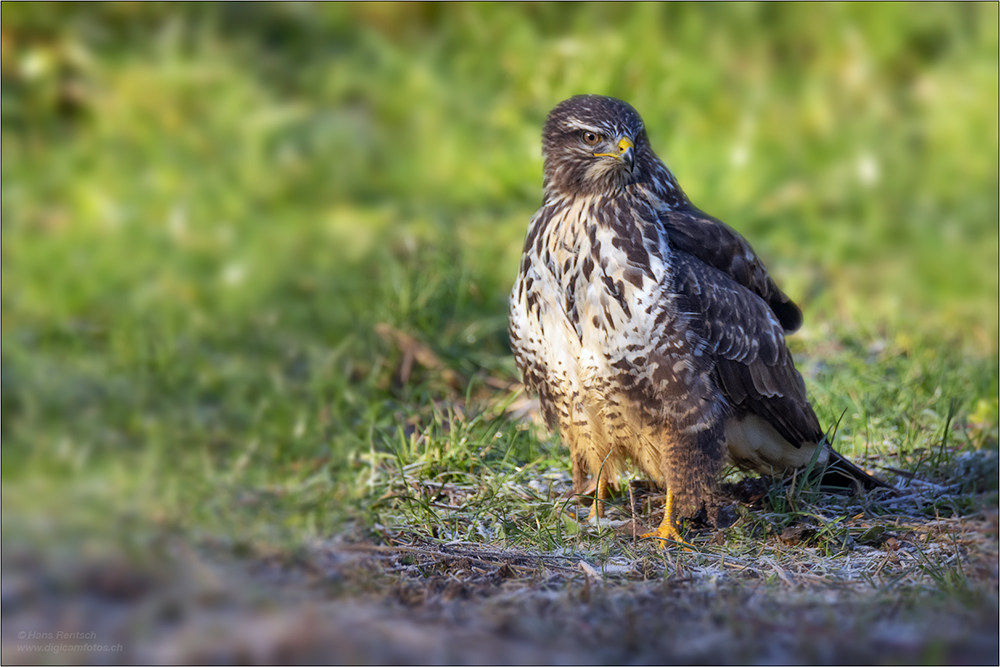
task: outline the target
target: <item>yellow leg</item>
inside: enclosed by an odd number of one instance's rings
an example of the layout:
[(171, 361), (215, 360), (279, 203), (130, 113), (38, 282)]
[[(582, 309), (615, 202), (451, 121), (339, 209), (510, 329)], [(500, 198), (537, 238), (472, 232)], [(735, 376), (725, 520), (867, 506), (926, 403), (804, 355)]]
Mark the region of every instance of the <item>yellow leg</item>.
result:
[(596, 517), (604, 518), (604, 500), (609, 497), (609, 490), (607, 481), (604, 476), (599, 475), (597, 480), (595, 498), (591, 506), (588, 520), (592, 520)]
[(657, 538), (659, 548), (668, 548), (670, 541), (685, 546), (691, 546), (682, 539), (674, 523), (674, 497), (672, 492), (668, 488), (665, 506), (664, 517), (660, 525), (656, 531), (643, 534), (641, 537), (645, 538), (652, 537)]
[(589, 522), (597, 517), (604, 518), (604, 500), (609, 497), (609, 490), (608, 483), (605, 477), (599, 474), (596, 486), (596, 497), (592, 504), (588, 518)]

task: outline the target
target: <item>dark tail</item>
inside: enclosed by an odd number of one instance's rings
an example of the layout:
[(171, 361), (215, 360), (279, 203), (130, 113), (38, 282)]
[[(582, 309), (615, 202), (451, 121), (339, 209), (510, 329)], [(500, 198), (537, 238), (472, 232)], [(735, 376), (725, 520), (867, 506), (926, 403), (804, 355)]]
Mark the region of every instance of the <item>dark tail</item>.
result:
[(852, 488), (859, 485), (866, 490), (872, 490), (878, 488), (895, 489), (888, 484), (872, 476), (831, 448), (827, 465), (821, 473), (820, 480), (820, 485), (842, 488)]

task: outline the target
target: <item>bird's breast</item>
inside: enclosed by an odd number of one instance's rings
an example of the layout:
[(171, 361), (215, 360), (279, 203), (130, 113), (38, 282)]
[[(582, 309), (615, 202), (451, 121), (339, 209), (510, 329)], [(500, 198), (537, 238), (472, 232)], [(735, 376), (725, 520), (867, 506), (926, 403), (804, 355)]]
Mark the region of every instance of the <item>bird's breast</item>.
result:
[(535, 216), (526, 241), (520, 281), (532, 289), (531, 306), (541, 314), (562, 316), (580, 344), (587, 348), (608, 352), (608, 346), (635, 345), (637, 340), (650, 340), (655, 329), (662, 321), (662, 312), (669, 298), (666, 288), (670, 272), (669, 252), (654, 211), (640, 200), (599, 196), (576, 197)]
[(613, 334), (624, 334), (631, 338), (646, 337), (652, 332), (659, 305), (663, 302), (670, 269), (668, 257), (655, 224), (646, 224), (645, 219), (652, 215), (651, 211), (613, 199), (605, 198), (596, 201), (591, 207), (593, 212), (586, 236), (579, 251), (584, 260), (579, 263), (580, 270), (574, 279), (582, 328), (581, 336), (605, 340)]

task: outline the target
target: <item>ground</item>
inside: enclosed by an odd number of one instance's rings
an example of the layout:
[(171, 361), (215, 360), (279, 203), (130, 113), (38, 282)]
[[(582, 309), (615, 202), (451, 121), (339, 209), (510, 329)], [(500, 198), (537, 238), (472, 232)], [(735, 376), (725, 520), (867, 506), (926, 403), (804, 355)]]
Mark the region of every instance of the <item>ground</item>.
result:
[[(690, 536), (695, 548), (662, 551), (636, 541), (634, 520), (609, 519), (606, 527), (583, 528), (601, 536), (598, 548), (542, 550), (420, 538), (411, 531), (376, 526), (378, 537), (363, 529), (299, 547), (293, 552), (247, 553), (208, 539), (194, 545), (179, 535), (160, 534), (143, 549), (54, 562), (51, 556), (8, 545), (4, 552), (3, 659), (6, 664), (46, 662), (179, 663), (545, 664), (916, 663), (983, 664), (997, 657), (997, 512), (982, 508), (963, 517), (938, 518), (919, 511), (942, 499), (941, 488), (913, 487), (907, 495), (849, 500), (819, 494), (795, 523), (778, 532), (771, 521), (789, 519), (758, 505), (728, 530)], [(996, 455), (966, 463), (995, 481)], [(859, 514), (842, 522), (824, 520), (831, 506)], [(453, 504), (463, 491), (439, 486), (433, 492)], [(516, 491), (535, 499), (530, 484)]]
[[(997, 657), (998, 243), (998, 9), (996, 4), (718, 5), (150, 4), (3, 4), (2, 36), (2, 487), (2, 658), (5, 663), (260, 662), (992, 662)], [(806, 325), (788, 340), (815, 409), (834, 447), (899, 490), (859, 495), (822, 493), (806, 478), (775, 485), (726, 472), (739, 518), (724, 531), (688, 531), (691, 548), (662, 551), (636, 536), (659, 521), (659, 493), (640, 478), (625, 478), (601, 525), (585, 524), (586, 500), (569, 495), (570, 462), (519, 383), (506, 336), (506, 305), (528, 221), (541, 200), (540, 128), (559, 100), (582, 91), (621, 97), (641, 111), (653, 143), (696, 204), (746, 234), (783, 289), (803, 307)]]

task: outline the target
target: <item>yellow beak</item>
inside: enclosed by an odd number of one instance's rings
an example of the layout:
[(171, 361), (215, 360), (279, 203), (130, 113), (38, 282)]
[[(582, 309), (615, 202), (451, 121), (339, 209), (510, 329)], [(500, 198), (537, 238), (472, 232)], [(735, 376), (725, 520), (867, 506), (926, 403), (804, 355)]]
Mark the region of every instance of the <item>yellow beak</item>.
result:
[(630, 172), (631, 172), (634, 166), (634, 143), (627, 137), (621, 137), (617, 143), (618, 150), (618, 154), (608, 153), (594, 153), (594, 157), (602, 156), (612, 157), (620, 161), (624, 162)]

